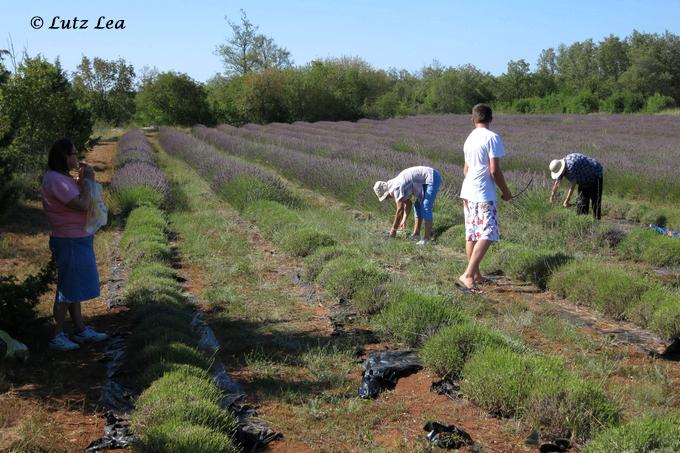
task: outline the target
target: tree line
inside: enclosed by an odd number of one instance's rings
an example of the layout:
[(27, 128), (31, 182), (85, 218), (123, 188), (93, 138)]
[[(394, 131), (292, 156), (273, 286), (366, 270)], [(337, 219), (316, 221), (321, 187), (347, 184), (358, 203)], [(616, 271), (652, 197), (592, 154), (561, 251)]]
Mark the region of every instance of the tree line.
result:
[(73, 73), (64, 72), (59, 61), (50, 62), (41, 56), (24, 55), (17, 64), (14, 53), (0, 50), (0, 183), (0, 203), (14, 196), (22, 184), (22, 176), (42, 167), (49, 147), (56, 138), (68, 135), (81, 150), (89, 146), (94, 125), (180, 125), (227, 123), (231, 124), (331, 120), (351, 120), (431, 113), (468, 113), (475, 103), (491, 103), (497, 111), (524, 113), (584, 113), (599, 112), (622, 113), (654, 113), (677, 106), (680, 101), (680, 37), (672, 33), (656, 34), (634, 32), (623, 39), (611, 35), (596, 43), (592, 39), (542, 50), (533, 69), (525, 60), (510, 61), (504, 74), (495, 76), (470, 64), (447, 68), (435, 62), (415, 72), (377, 69), (359, 58), (349, 57), (321, 59), (295, 66), (287, 50), (259, 31), (243, 12), (239, 22), (228, 21), (230, 35), (225, 43), (217, 46), (215, 52), (224, 62), (225, 70), (205, 83), (197, 82), (184, 73), (144, 69), (139, 73), (123, 59), (111, 60), (84, 57)]

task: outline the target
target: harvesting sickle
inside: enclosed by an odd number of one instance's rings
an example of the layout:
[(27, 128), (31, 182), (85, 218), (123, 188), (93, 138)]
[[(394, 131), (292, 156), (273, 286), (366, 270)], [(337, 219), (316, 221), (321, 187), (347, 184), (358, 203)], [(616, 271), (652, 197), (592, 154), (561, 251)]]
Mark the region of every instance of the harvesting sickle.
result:
[(511, 197), (511, 200), (516, 199), (521, 196), (521, 195), (527, 191), (533, 182), (534, 178), (533, 177), (533, 175), (527, 184), (522, 190), (515, 194)]

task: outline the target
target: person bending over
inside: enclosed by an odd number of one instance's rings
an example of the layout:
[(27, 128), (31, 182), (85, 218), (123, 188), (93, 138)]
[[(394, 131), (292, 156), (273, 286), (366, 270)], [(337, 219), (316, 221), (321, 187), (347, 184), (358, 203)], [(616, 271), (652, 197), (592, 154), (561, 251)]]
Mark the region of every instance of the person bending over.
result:
[(591, 205), (593, 212), (593, 218), (599, 220), (601, 216), (601, 206), (603, 183), (603, 166), (596, 160), (588, 156), (578, 153), (570, 153), (562, 159), (552, 160), (549, 166), (551, 177), (555, 180), (550, 195), (550, 202), (554, 203), (556, 193), (562, 179), (566, 177), (570, 184), (566, 197), (563, 203), (564, 208), (570, 207), (570, 202), (575, 186), (578, 185), (578, 194), (576, 210), (579, 215), (588, 213)]
[[(418, 245), (425, 245), (431, 240), (434, 205), (441, 182), (441, 174), (433, 168), (425, 166), (417, 166), (405, 169), (396, 176), (388, 181), (377, 181), (374, 185), (374, 191), (381, 202), (392, 197), (396, 203), (396, 211), (389, 237), (395, 237), (398, 228), (405, 228), (412, 204), (414, 211), (414, 226), (411, 238), (418, 241)], [(420, 240), (421, 227), (424, 221), (424, 234)], [(411, 202), (412, 197), (416, 200)]]

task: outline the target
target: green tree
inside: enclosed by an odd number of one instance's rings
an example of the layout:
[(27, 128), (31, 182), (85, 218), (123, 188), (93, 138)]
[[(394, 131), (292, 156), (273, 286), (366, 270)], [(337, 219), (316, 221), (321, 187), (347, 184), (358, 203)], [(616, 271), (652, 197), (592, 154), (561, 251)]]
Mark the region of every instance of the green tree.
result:
[(591, 39), (581, 42), (576, 42), (568, 46), (562, 44), (559, 46), (556, 60), (558, 77), (568, 92), (572, 93), (579, 92), (585, 89), (592, 91), (596, 90), (598, 71), (597, 73), (596, 46)]
[(274, 68), (287, 68), (292, 66), (289, 50), (277, 45), (272, 38), (257, 33), (259, 27), (249, 21), (244, 10), (241, 10), (241, 20), (240, 24), (231, 21), (225, 17), (231, 29), (231, 35), (226, 44), (217, 45), (216, 54), (222, 58), (227, 74), (238, 76)]
[(213, 122), (207, 99), (205, 88), (185, 74), (172, 72), (163, 72), (145, 82), (136, 97), (137, 115), (140, 121), (147, 124), (190, 126), (197, 123), (209, 124)]
[(674, 98), (676, 102), (680, 101), (680, 36), (667, 32), (663, 35), (642, 33), (635, 31), (628, 39), (630, 46), (629, 54), (630, 64), (626, 71), (621, 76), (621, 85), (628, 90), (639, 93), (646, 97), (652, 96), (656, 93)]
[(79, 97), (92, 113), (94, 119), (118, 126), (124, 124), (133, 117), (135, 108), (134, 96), (135, 98), (134, 85), (135, 72), (132, 65), (128, 65), (123, 59), (109, 61), (96, 57), (92, 61), (84, 55), (73, 77), (74, 88)]
[(616, 80), (625, 72), (628, 67), (629, 63), (628, 53), (629, 49), (627, 42), (621, 40), (616, 36), (610, 35), (599, 43), (595, 52), (595, 57), (597, 62), (599, 74), (605, 78)]
[(54, 64), (48, 62), (40, 56), (33, 58), (26, 56), (17, 69), (17, 73), (12, 75), (3, 89), (3, 101), (0, 107), (0, 117), (4, 115), (9, 119), (9, 134), (4, 137), (3, 142), (11, 142), (10, 146), (17, 159), (19, 169), (28, 171), (40, 168), (45, 164), (49, 148), (55, 140), (64, 137), (69, 137), (79, 150), (87, 147), (92, 128), (92, 120), (89, 112), (77, 104), (73, 89), (58, 61)]
[(72, 87), (58, 63), (52, 64), (40, 57), (32, 58), (25, 56), (23, 61), (18, 65), (16, 73), (10, 75), (0, 63), (0, 73), (4, 74), (0, 83), (0, 206), (4, 208), (10, 205), (12, 201), (20, 197), (30, 186), (26, 181), (35, 181), (35, 178), (27, 176), (44, 168), (49, 148), (55, 140), (64, 137), (70, 137), (76, 146), (82, 150), (88, 146), (92, 123), (89, 113), (77, 104)]
[(506, 73), (497, 78), (498, 93), (496, 97), (500, 100), (505, 101), (528, 97), (533, 94), (533, 83), (529, 63), (522, 59), (515, 61), (511, 60), (508, 64)]
[(469, 113), (474, 105), (481, 102), (489, 102), (494, 100), (492, 88), (494, 80), (490, 74), (482, 72), (472, 65), (465, 65), (455, 68), (448, 68), (440, 72), (441, 75), (437, 76), (438, 70), (426, 75), (431, 80), (427, 83), (428, 91), (424, 106), (427, 111), (438, 113)]

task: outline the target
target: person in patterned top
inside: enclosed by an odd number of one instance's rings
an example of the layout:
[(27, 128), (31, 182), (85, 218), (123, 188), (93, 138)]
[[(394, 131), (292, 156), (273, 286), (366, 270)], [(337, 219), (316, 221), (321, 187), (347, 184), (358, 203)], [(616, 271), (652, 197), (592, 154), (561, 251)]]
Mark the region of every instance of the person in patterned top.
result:
[(578, 184), (577, 214), (588, 214), (591, 205), (594, 219), (601, 219), (601, 205), (603, 185), (603, 166), (596, 160), (588, 156), (578, 153), (572, 153), (567, 155), (562, 159), (551, 161), (549, 168), (551, 172), (551, 176), (555, 181), (551, 190), (550, 199), (551, 204), (555, 201), (555, 195), (562, 178), (566, 177), (570, 184), (567, 195), (563, 203), (564, 208), (570, 207), (570, 200), (573, 194), (574, 189)]

